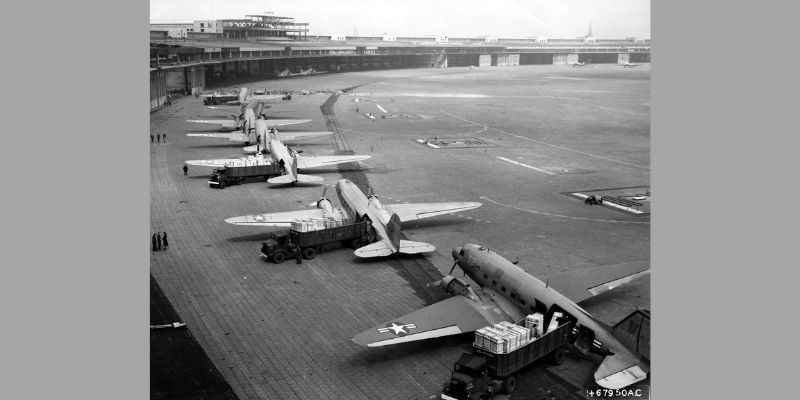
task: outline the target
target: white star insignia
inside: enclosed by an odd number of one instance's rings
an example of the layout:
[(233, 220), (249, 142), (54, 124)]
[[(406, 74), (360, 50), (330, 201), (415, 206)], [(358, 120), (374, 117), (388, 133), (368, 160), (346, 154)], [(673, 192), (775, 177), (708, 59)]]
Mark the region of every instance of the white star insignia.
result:
[(388, 328), (395, 331), (394, 332), (397, 336), (400, 332), (407, 333), (405, 330), (405, 325), (398, 325), (394, 323), (392, 323), (392, 326)]
[(266, 219), (263, 216), (259, 215), (258, 214), (255, 218), (256, 221), (263, 221)]

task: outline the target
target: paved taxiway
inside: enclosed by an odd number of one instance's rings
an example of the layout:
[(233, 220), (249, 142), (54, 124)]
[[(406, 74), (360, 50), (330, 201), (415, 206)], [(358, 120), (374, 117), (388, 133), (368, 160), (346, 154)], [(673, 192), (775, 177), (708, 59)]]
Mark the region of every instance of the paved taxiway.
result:
[[(187, 123), (186, 119), (228, 115), (224, 110), (209, 110), (193, 97), (175, 99), (172, 106), (151, 114), (151, 131), (167, 131), (167, 143), (151, 145), (151, 230), (169, 232), (170, 250), (151, 254), (151, 272), (181, 317), (241, 399), (377, 398), (422, 399), (438, 394), (459, 354), (469, 348), (471, 335), (378, 349), (361, 348), (348, 340), (355, 334), (444, 298), (437, 288), (424, 288), (451, 268), (450, 249), (468, 242), (489, 246), (537, 277), (567, 270), (637, 261), (649, 262), (650, 232), (649, 216), (633, 216), (600, 206), (590, 206), (563, 193), (610, 188), (650, 186), (650, 65), (631, 70), (609, 64), (583, 67), (547, 66), (397, 70), (332, 74), (248, 84), (248, 89), (353, 89), (333, 102), (337, 134), (331, 138), (311, 139), (296, 147), (307, 154), (322, 155), (348, 150), (373, 156), (362, 170), (347, 167), (316, 170), (312, 173), (325, 177), (325, 185), (270, 187), (262, 180), (217, 191), (205, 183), (210, 170), (191, 166), (187, 178), (181, 170), (184, 160), (242, 156), (240, 146), (221, 140), (187, 138), (185, 133), (214, 130), (209, 126)], [(261, 243), (272, 229), (228, 225), (222, 219), (236, 215), (304, 209), (343, 176), (374, 190), (383, 203), (457, 201), (483, 201), (481, 209), (403, 225), (407, 238), (434, 244), (438, 250), (426, 257), (403, 257), (359, 261), (348, 248), (328, 251), (301, 265), (265, 263), (257, 256)], [(649, 278), (592, 299), (585, 308), (604, 321), (614, 323), (636, 308), (649, 308)], [(320, 108), (329, 95), (317, 94), (274, 103), (269, 114), (279, 118), (311, 118), (312, 122), (290, 130), (329, 130)], [(592, 362), (572, 359), (550, 374), (531, 368), (522, 375), (532, 384), (560, 378), (577, 383), (590, 383)], [(417, 143), (416, 139), (476, 138), (495, 147), (436, 149)], [(539, 390), (519, 391), (510, 398), (575, 398), (574, 389), (555, 382), (551, 393)], [(385, 115), (384, 111), (400, 118), (370, 119), (365, 114)], [(327, 195), (338, 205), (332, 189)]]

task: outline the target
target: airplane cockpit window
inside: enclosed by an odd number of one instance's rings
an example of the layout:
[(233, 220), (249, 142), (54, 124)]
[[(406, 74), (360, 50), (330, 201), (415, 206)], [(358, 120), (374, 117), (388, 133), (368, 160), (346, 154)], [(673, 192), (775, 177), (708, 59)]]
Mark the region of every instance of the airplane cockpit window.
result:
[(480, 251), (484, 252), (488, 252), (489, 250), (488, 248), (484, 246), (481, 246), (477, 249)]

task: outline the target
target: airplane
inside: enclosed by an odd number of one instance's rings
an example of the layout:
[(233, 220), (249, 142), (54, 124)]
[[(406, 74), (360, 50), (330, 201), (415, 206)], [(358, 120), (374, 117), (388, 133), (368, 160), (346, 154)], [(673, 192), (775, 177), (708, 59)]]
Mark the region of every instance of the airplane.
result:
[[(267, 160), (267, 164), (279, 165), (282, 174), (268, 179), (268, 183), (277, 184), (304, 182), (305, 183), (324, 181), (323, 177), (299, 174), (298, 168), (303, 169), (327, 166), (350, 162), (355, 162), (365, 160), (372, 157), (368, 155), (338, 156), (309, 156), (300, 157), (296, 151), (292, 150), (276, 139), (272, 139), (269, 143), (269, 160), (264, 152), (260, 152), (253, 156), (248, 157), (247, 159)], [(240, 159), (187, 160), (185, 163), (189, 165), (223, 168), (226, 164)]]
[(266, 182), (274, 184), (281, 184), (303, 182), (307, 183), (324, 181), (322, 177), (300, 174), (298, 173), (298, 169), (303, 169), (333, 165), (350, 162), (363, 161), (372, 157), (368, 155), (336, 156), (299, 156), (297, 151), (292, 150), (280, 141), (272, 138), (269, 142), (269, 152), (274, 162), (280, 165), (283, 174), (276, 177), (269, 178)]
[[(276, 127), (310, 122), (310, 119), (268, 119), (260, 117), (257, 119), (252, 108), (246, 109), (242, 118), (235, 117), (231, 120), (186, 120), (189, 122), (221, 125), (222, 127), (234, 130), (234, 132), (200, 133), (186, 134), (190, 137), (197, 137), (220, 138), (227, 139), (234, 142), (243, 142), (247, 145), (258, 140), (257, 135), (253, 135), (257, 122), (260, 126), (259, 120), (263, 121), (264, 129), (276, 128)], [(265, 136), (262, 132), (261, 136)]]
[(296, 140), (332, 135), (332, 132), (280, 132), (275, 128), (267, 129), (267, 123), (262, 119), (260, 118), (255, 121), (255, 140), (257, 144), (243, 147), (243, 151), (248, 152), (268, 152), (268, 145), (262, 145), (262, 143), (268, 144), (271, 139), (276, 139), (282, 142), (290, 142)]
[(641, 66), (642, 64), (637, 63), (623, 62), (619, 64), (625, 68), (631, 68)]
[(576, 67), (581, 67), (587, 65), (583, 62), (575, 62), (571, 64), (573, 65), (571, 66)]
[(277, 77), (283, 77), (304, 76), (316, 74), (326, 73), (328, 71), (317, 71), (315, 68), (311, 67), (302, 71), (302, 67), (299, 73), (293, 73), (288, 69), (286, 69), (281, 72), (277, 74)]
[(220, 94), (216, 92), (210, 95), (202, 95), (202, 97), (206, 97), (203, 103), (207, 105), (211, 104), (238, 105), (243, 106), (250, 102), (257, 101), (263, 101), (281, 98), (283, 96), (273, 95), (267, 95), (263, 94), (249, 93), (247, 88), (241, 88), (238, 94)]
[(365, 258), (370, 257), (386, 256), (396, 253), (413, 254), (434, 251), (435, 247), (427, 243), (410, 241), (400, 239), (401, 222), (427, 218), (440, 215), (465, 211), (480, 207), (483, 204), (476, 202), (467, 202), (382, 204), (374, 194), (368, 197), (349, 179), (341, 179), (334, 185), (342, 208), (334, 208), (324, 194), (313, 209), (234, 217), (224, 220), (231, 224), (253, 226), (290, 226), (293, 220), (306, 218), (331, 216), (349, 218), (360, 221), (369, 220), (376, 234), (375, 241), (357, 249), (354, 253), (357, 257)]
[[(561, 312), (567, 320), (575, 321), (573, 346), (583, 354), (594, 353), (604, 357), (593, 375), (596, 383), (605, 388), (612, 389), (622, 388), (645, 379), (649, 371), (649, 360), (628, 348), (612, 333), (613, 329), (592, 316), (577, 304), (592, 297), (640, 277), (650, 272), (649, 267), (639, 262), (597, 267), (555, 275), (543, 282), (486, 247), (474, 244), (466, 244), (451, 251), (455, 262), (449, 274), (440, 280), (429, 285), (439, 284), (451, 297), (358, 334), (351, 339), (354, 343), (371, 348), (476, 331), (482, 327), (506, 321), (513, 322), (522, 321), (528, 313), (541, 312), (545, 317), (543, 326), (547, 327), (555, 311)], [(474, 289), (462, 279), (451, 275), (457, 264), (480, 288)]]

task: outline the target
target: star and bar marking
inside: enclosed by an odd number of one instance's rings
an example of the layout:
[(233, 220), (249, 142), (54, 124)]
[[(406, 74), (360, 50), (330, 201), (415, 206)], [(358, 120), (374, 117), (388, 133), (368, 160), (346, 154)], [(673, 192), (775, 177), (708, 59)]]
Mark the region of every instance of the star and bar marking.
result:
[(416, 328), (416, 324), (407, 324), (391, 322), (386, 325), (387, 326), (380, 328), (376, 329), (381, 333), (387, 333), (393, 330), (393, 334), (397, 336), (402, 336), (410, 334), (406, 329), (410, 330)]

